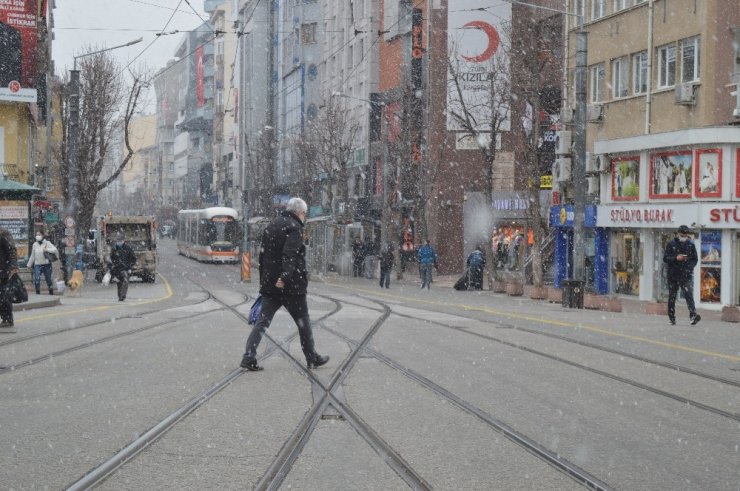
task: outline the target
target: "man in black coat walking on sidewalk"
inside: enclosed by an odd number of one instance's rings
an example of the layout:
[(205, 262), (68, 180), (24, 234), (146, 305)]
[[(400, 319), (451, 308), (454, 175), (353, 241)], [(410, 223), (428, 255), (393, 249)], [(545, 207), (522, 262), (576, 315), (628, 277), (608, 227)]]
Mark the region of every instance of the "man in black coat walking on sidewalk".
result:
[(678, 236), (668, 243), (664, 253), (663, 260), (667, 265), (667, 280), (669, 288), (668, 313), (670, 324), (675, 325), (675, 304), (679, 288), (685, 297), (690, 314), (691, 324), (695, 326), (701, 319), (700, 315), (696, 313), (693, 291), (693, 271), (698, 261), (698, 257), (695, 245), (689, 238), (691, 231), (687, 226), (681, 225), (678, 230)]
[(265, 331), (269, 326), (275, 314), (280, 307), (285, 307), (297, 325), (302, 348), (309, 369), (325, 365), (329, 360), (329, 356), (322, 356), (316, 353), (307, 304), (308, 275), (305, 258), (305, 246), (303, 240), (303, 229), (308, 205), (301, 198), (290, 198), (285, 211), (266, 228), (262, 237), (259, 259), (260, 293), (262, 297), (262, 305), (260, 315), (249, 336), (241, 364), (242, 368), (253, 371), (263, 370), (256, 361), (256, 352)]

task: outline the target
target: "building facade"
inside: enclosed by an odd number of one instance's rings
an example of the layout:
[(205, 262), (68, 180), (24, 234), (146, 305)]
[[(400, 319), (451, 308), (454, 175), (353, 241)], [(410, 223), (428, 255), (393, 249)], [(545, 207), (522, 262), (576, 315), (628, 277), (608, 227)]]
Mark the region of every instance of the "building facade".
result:
[[(740, 135), (738, 103), (734, 91), (740, 78), (739, 50), (740, 6), (735, 0), (705, 2), (656, 0), (624, 2), (575, 2), (571, 4), (583, 18), (588, 34), (588, 70), (587, 183), (565, 183), (566, 195), (568, 186), (586, 185), (596, 206), (596, 230), (602, 230), (608, 239), (606, 292), (631, 296), (647, 301), (666, 300), (667, 290), (662, 253), (667, 242), (672, 239), (679, 224), (693, 228), (700, 259), (693, 276), (699, 304), (707, 309), (740, 303), (740, 210), (736, 207), (740, 194)], [(569, 60), (573, 60), (577, 25), (572, 20), (568, 29)], [(569, 67), (569, 106), (574, 107), (572, 63)]]

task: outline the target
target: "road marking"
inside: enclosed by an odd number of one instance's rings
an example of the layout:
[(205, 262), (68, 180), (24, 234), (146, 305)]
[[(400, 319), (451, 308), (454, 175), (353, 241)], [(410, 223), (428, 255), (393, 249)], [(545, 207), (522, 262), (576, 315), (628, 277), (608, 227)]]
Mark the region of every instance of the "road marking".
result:
[(46, 319), (80, 313), (85, 313), (108, 310), (117, 307), (134, 307), (163, 301), (173, 297), (173, 291), (169, 283), (165, 277), (158, 272), (158, 274), (164, 283), (166, 290), (166, 294), (159, 298), (131, 303), (118, 304), (118, 303), (105, 306), (91, 307), (77, 310), (53, 313), (21, 318), (14, 320), (16, 324), (35, 320)]
[[(668, 348), (683, 351), (709, 356), (734, 362), (740, 362), (740, 356), (726, 354), (704, 350), (683, 345), (665, 342), (644, 337), (621, 333), (597, 327), (524, 315), (481, 307), (450, 303), (442, 303), (442, 305), (461, 308), (470, 311), (477, 311), (502, 316), (507, 316), (511, 318), (532, 321), (555, 326), (581, 329), (609, 336), (626, 339)], [(401, 299), (422, 304), (440, 305), (440, 302), (425, 300), (360, 288), (354, 288), (355, 290), (389, 298)], [(336, 287), (346, 288), (350, 285), (332, 283), (324, 280), (325, 284)]]

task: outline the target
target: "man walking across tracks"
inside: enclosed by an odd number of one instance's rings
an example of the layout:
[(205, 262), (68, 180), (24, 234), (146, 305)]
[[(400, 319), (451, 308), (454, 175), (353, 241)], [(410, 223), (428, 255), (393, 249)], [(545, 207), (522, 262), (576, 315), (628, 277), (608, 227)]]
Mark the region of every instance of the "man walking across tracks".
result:
[(10, 232), (4, 228), (0, 228), (0, 317), (2, 321), (0, 324), (0, 332), (12, 333), (16, 332), (14, 327), (13, 310), (11, 298), (8, 288), (8, 284), (12, 275), (18, 273), (17, 254), (14, 240)]
[(702, 318), (696, 311), (693, 293), (693, 271), (698, 261), (698, 257), (695, 245), (689, 238), (691, 231), (687, 226), (681, 225), (678, 230), (678, 236), (666, 245), (663, 260), (667, 267), (667, 279), (669, 288), (668, 313), (670, 324), (675, 325), (675, 306), (678, 289), (681, 290), (686, 300), (692, 325), (697, 324)]
[(329, 357), (316, 354), (306, 298), (307, 294), (308, 278), (305, 257), (305, 246), (303, 240), (303, 229), (308, 205), (302, 199), (295, 197), (289, 200), (285, 211), (270, 224), (263, 233), (259, 257), (260, 292), (262, 299), (261, 313), (249, 336), (241, 363), (241, 367), (251, 371), (258, 371), (264, 368), (257, 364), (256, 353), (264, 332), (269, 326), (275, 314), (280, 307), (285, 307), (297, 325), (302, 349), (306, 359), (308, 368), (320, 367), (329, 361)]

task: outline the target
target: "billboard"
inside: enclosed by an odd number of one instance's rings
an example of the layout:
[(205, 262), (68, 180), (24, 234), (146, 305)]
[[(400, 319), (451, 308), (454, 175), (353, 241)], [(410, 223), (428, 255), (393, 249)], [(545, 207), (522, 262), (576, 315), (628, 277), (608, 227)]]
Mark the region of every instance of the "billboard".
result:
[(198, 108), (205, 106), (204, 83), (205, 66), (204, 59), (204, 50), (203, 45), (197, 46), (195, 51), (196, 85), (196, 104)]
[(0, 90), (0, 100), (30, 102), (30, 92), (37, 87), (37, 77), (45, 75), (38, 69), (37, 62), (38, 38), (37, 26), (40, 18), (45, 17), (46, 7), (46, 0), (0, 0)]
[(491, 81), (499, 67), (508, 73), (508, 56), (505, 47), (509, 45), (508, 30), (511, 23), (511, 4), (497, 0), (455, 0), (453, 9), (448, 10), (448, 56), (447, 129), (451, 131), (461, 131), (468, 130), (456, 115), (461, 116), (467, 112), (474, 122), (473, 126), (476, 131), (490, 131), (491, 112), (495, 106), (500, 111), (505, 120), (499, 129), (507, 132), (510, 128), (507, 108), (509, 101), (492, 98)]

